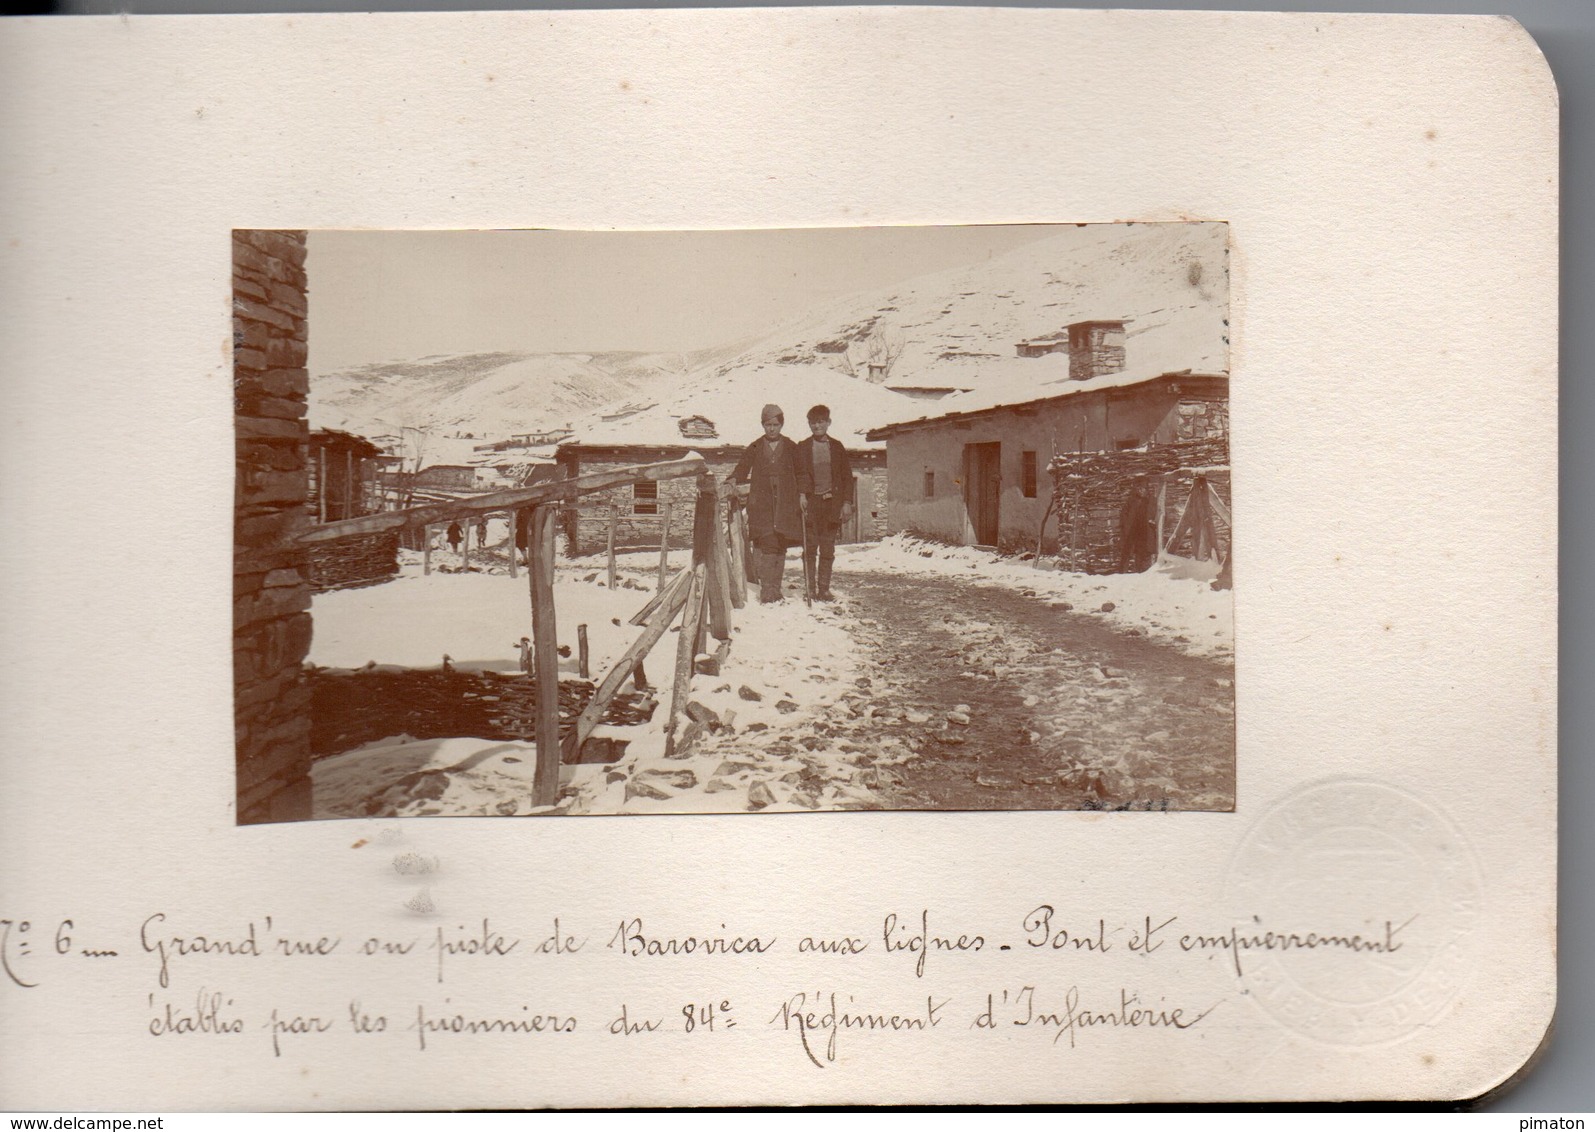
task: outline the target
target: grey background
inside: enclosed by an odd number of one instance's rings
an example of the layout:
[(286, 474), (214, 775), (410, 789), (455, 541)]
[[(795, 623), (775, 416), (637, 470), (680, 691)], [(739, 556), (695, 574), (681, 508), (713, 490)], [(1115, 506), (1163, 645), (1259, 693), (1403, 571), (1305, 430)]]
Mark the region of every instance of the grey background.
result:
[[(1595, 4), (1585, 0), (1409, 0), (1403, 3), (1356, 3), (1343, 0), (1161, 0), (1105, 0), (1099, 4), (1007, 3), (1006, 7), (1066, 7), (1251, 11), (1400, 12), (1514, 15), (1538, 41), (1556, 77), (1561, 94), (1562, 126), (1561, 476), (1560, 917), (1559, 1002), (1554, 1036), (1538, 1061), (1512, 1089), (1484, 1104), (1485, 1111), (1562, 1113), (1595, 1111), (1595, 905), (1589, 871), (1595, 868), (1595, 833), (1583, 818), (1595, 801), (1595, 695), (1595, 638), (1590, 598), (1595, 591), (1595, 551), (1591, 531), (1595, 447), (1584, 442), (1584, 433), (1595, 430), (1595, 390), (1587, 376), (1595, 367), (1595, 220), (1580, 202), (1595, 202)], [(579, 0), (545, 3), (486, 0), (411, 2), (400, 0), (79, 0), (34, 0), (31, 10), (65, 14), (467, 10), (519, 8), (755, 7), (771, 5), (700, 0), (695, 3), (614, 3)], [(1480, 791), (1511, 790), (1511, 782), (1492, 780), (1477, 783)]]

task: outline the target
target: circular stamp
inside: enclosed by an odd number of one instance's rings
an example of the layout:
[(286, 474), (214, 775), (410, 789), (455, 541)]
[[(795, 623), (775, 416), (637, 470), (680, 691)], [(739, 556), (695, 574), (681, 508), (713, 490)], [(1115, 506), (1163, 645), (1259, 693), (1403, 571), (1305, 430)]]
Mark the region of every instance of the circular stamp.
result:
[(1295, 791), (1264, 813), (1241, 840), (1231, 860), (1224, 893), (1232, 925), (1229, 936), (1203, 940), (1203, 947), (1231, 962), (1244, 994), (1285, 1026), (1305, 1036), (1336, 1045), (1373, 1045), (1404, 1038), (1438, 1016), (1468, 978), (1472, 935), (1480, 910), (1480, 877), (1472, 849), (1460, 829), (1431, 804), (1402, 789), (1367, 780), (1339, 779), (1314, 782)]

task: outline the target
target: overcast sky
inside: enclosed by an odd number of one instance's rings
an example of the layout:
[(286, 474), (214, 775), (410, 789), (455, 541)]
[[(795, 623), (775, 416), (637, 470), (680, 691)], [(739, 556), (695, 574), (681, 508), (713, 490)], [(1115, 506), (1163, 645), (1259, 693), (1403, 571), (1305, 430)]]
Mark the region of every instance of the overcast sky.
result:
[(363, 363), (410, 359), (428, 355), (507, 350), (582, 352), (617, 350), (684, 352), (763, 334), (779, 323), (832, 298), (983, 260), (1058, 231), (1052, 225), (929, 228), (797, 229), (726, 232), (583, 232), (519, 231), (382, 232), (312, 231), (308, 248), (310, 369), (319, 374)]

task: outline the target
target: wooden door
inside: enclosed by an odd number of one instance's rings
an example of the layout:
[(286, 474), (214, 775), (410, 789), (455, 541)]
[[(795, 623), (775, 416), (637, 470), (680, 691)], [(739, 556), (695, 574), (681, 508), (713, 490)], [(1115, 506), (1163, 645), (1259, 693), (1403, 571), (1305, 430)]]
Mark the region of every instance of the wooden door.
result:
[(975, 542), (980, 545), (995, 546), (998, 538), (1001, 483), (1000, 463), (1002, 446), (997, 442), (965, 445), (965, 465), (968, 472), (965, 483), (965, 501)]

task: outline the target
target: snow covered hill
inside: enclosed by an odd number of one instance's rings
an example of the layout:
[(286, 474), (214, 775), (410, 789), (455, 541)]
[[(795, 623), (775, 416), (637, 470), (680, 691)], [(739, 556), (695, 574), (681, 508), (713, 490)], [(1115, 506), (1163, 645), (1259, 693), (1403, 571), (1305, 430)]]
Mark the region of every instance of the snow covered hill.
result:
[(712, 369), (720, 374), (770, 365), (823, 364), (881, 385), (938, 389), (977, 389), (1012, 377), (1017, 358), (1017, 342), (1059, 335), (1072, 322), (1109, 319), (1126, 321), (1126, 369), (1228, 371), (1228, 293), (1227, 224), (1062, 225), (1056, 233), (987, 262), (919, 277), (894, 288), (844, 297), (791, 322), (771, 336)]
[(469, 433), (476, 437), (499, 437), (558, 428), (588, 412), (613, 403), (655, 400), (662, 390), (673, 388), (688, 374), (735, 352), (741, 344), (684, 354), (620, 352), (600, 353), (546, 353), (490, 352), (375, 363), (312, 376), (309, 415), (312, 427), (341, 429), (368, 436), (397, 433), (404, 427), (438, 434)]
[[(1067, 359), (1058, 355), (1018, 358), (1017, 342), (1056, 337), (1077, 320), (1125, 320), (1128, 371), (1228, 371), (1228, 293), (1227, 226), (1221, 223), (1071, 225), (989, 261), (914, 278), (895, 287), (841, 297), (795, 316), (755, 341), (723, 344), (689, 353), (480, 353), (367, 365), (312, 377), (310, 423), (370, 435), (399, 432), (402, 427), (494, 438), (574, 424), (583, 433), (628, 404), (641, 409), (741, 393), (733, 402), (757, 402), (754, 385), (785, 382), (794, 404), (813, 393), (803, 375), (837, 375), (871, 385), (926, 391), (978, 390), (1067, 377)], [(878, 416), (884, 408), (862, 394), (859, 418)], [(824, 396), (841, 401), (837, 389), (826, 388)]]

